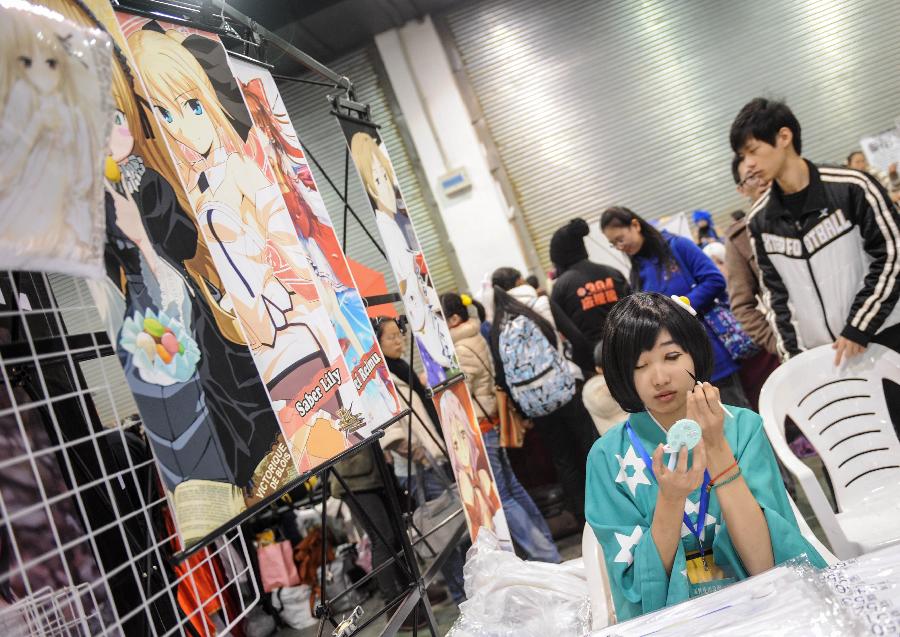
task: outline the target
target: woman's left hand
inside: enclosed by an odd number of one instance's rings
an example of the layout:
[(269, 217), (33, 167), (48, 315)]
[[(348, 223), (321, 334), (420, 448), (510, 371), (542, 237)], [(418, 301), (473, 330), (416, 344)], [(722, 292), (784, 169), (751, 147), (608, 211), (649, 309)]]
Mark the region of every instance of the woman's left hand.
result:
[(686, 417), (699, 423), (701, 427), (703, 439), (707, 447), (715, 449), (727, 444), (724, 435), (724, 420), (725, 414), (720, 401), (719, 389), (707, 382), (702, 384), (696, 384), (688, 394), (687, 399)]

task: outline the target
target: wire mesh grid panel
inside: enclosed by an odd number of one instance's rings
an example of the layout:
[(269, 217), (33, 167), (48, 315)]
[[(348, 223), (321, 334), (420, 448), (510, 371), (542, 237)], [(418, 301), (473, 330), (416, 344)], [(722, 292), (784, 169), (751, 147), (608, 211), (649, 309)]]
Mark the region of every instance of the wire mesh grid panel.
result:
[(236, 628), (260, 597), (243, 535), (237, 529), (178, 565), (169, 557), (180, 548), (152, 455), (113, 346), (86, 281), (65, 276), (18, 272), (0, 273), (0, 484), (0, 633), (6, 636), (57, 635), (214, 635), (240, 631)]

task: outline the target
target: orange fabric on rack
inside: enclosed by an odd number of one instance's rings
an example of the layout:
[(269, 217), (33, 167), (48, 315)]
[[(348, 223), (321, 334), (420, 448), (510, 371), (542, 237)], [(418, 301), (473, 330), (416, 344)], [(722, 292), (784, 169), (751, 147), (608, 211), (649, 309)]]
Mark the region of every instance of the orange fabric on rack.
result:
[[(322, 546), (323, 536), (320, 526), (311, 529), (295, 549), (294, 558), (297, 563), (301, 584), (309, 585), (312, 593), (309, 600), (311, 614), (314, 614), (315, 602), (322, 594), (319, 578), (322, 562)], [(333, 542), (328, 542), (326, 556), (328, 564), (336, 558), (333, 548)]]
[[(177, 587), (177, 600), (180, 608), (190, 619), (192, 626), (201, 635), (218, 635), (212, 616), (224, 610), (227, 617), (235, 617), (239, 614), (230, 591), (222, 590), (228, 582), (218, 556), (210, 556), (207, 550), (203, 549), (172, 567), (175, 574), (179, 581)], [(171, 535), (175, 532), (173, 520), (169, 508), (163, 508), (163, 514), (167, 530)], [(230, 634), (239, 637), (244, 634), (241, 627), (233, 627)], [(181, 549), (175, 534), (171, 542), (174, 552)], [(224, 598), (226, 609), (221, 606)]]

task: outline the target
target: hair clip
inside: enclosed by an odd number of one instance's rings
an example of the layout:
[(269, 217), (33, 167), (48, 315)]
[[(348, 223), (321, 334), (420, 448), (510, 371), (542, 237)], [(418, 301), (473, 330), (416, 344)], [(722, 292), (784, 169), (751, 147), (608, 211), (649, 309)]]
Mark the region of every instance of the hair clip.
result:
[(685, 296), (671, 295), (669, 298), (681, 307), (689, 312), (693, 316), (697, 316), (696, 310), (691, 306), (689, 298)]
[(472, 299), (469, 295), (465, 294), (461, 294), (460, 296), (463, 306), (467, 307), (471, 305), (472, 305)]

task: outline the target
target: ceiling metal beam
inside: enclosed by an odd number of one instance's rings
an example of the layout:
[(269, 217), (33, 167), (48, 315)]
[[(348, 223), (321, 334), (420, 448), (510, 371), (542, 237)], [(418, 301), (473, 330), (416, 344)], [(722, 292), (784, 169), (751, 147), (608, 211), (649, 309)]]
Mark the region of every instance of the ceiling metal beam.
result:
[(277, 34), (271, 31), (230, 5), (224, 0), (211, 0), (211, 3), (221, 10), (235, 21), (247, 27), (267, 41), (280, 49), (304, 66), (314, 72), (334, 82), (338, 87), (343, 89), (352, 97), (353, 91), (352, 82), (345, 76), (340, 75), (301, 50)]

